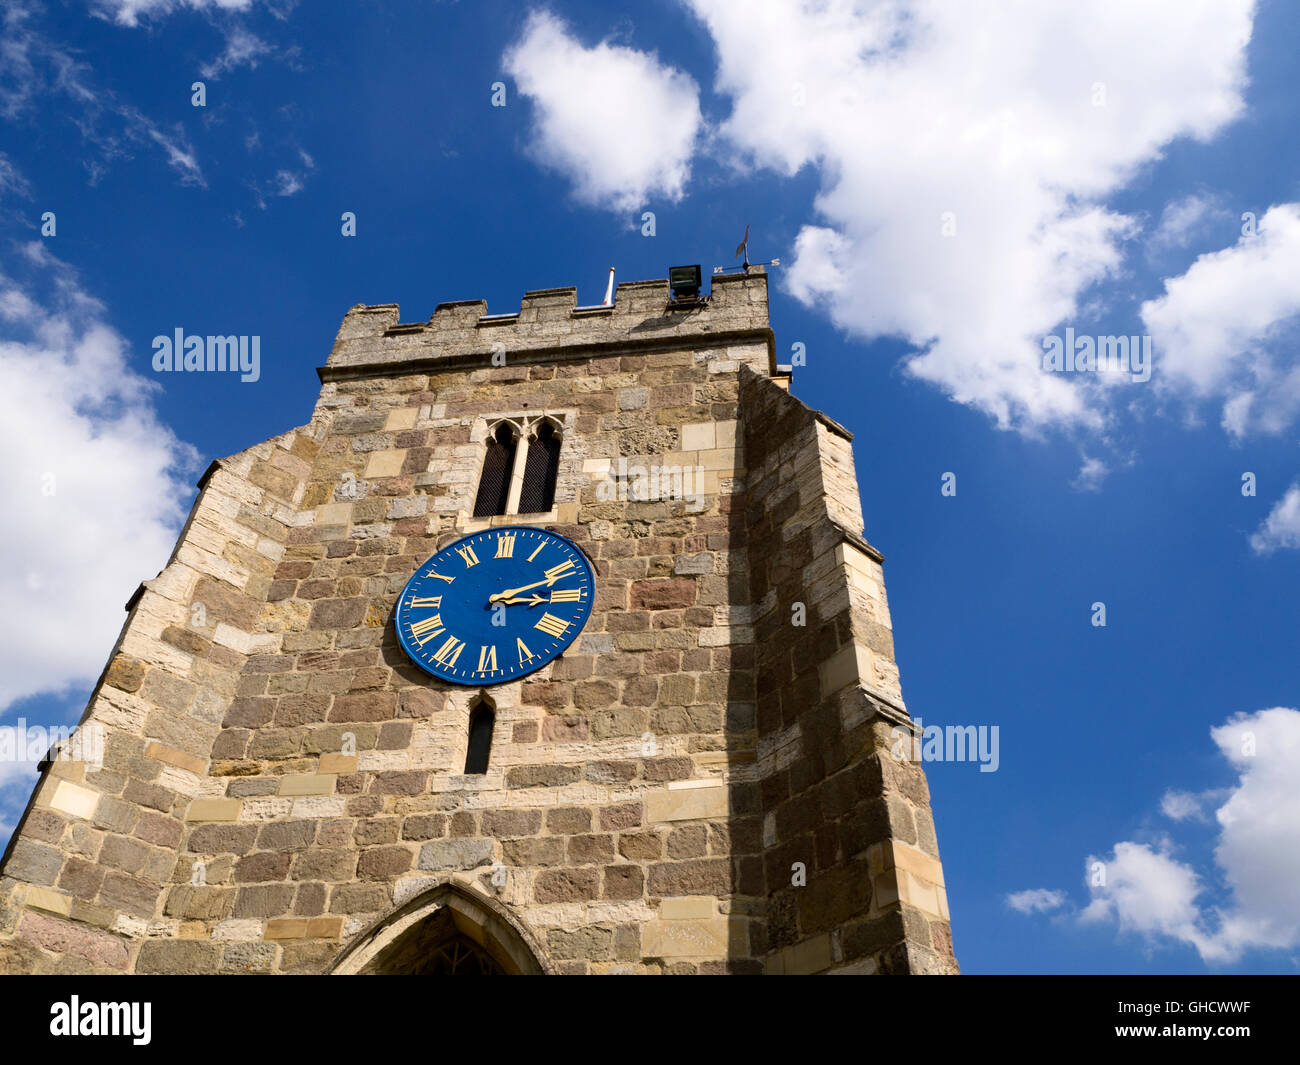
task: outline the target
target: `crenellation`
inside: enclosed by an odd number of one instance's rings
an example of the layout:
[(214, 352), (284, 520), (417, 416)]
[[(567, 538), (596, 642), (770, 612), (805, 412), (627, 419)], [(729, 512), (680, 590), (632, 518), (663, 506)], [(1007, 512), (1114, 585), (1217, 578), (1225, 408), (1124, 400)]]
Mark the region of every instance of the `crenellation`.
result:
[[(760, 266), (745, 274), (717, 275), (712, 280), (712, 295), (706, 303), (680, 308), (670, 302), (667, 280), (619, 284), (612, 307), (577, 307), (574, 287), (525, 292), (519, 312), (489, 315), (485, 300), (440, 303), (427, 323), (399, 324), (396, 305), (354, 306), (345, 317), (321, 377), (328, 383), (338, 383), (339, 373), (419, 362), (477, 357), (486, 362), (496, 351), (507, 360), (553, 358), (586, 348), (671, 346), (685, 337), (709, 334), (754, 338), (745, 349), (745, 359), (761, 372), (775, 372), (774, 350), (767, 321), (767, 278)], [(339, 392), (323, 393), (319, 410), (336, 405)], [(714, 372), (731, 372), (718, 363), (709, 365)]]

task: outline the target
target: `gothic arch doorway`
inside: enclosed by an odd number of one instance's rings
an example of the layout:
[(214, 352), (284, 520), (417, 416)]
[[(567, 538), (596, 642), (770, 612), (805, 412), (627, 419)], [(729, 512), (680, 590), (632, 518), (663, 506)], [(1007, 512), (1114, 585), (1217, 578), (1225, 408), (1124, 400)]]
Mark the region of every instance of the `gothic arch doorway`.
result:
[(497, 903), (461, 885), (448, 882), (429, 889), (371, 927), (350, 944), (331, 970), (337, 974), (378, 975), (505, 975), (542, 974), (550, 970), (530, 933)]

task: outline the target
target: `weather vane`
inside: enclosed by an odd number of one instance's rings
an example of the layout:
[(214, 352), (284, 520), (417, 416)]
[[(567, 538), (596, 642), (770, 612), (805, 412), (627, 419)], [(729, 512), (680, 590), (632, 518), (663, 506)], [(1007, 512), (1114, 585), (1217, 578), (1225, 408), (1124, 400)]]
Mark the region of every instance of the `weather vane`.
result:
[[(747, 272), (752, 265), (748, 258), (748, 246), (750, 231), (750, 224), (746, 224), (744, 236), (735, 251), (734, 257), (743, 259), (741, 269)], [(756, 264), (762, 266), (780, 266), (780, 258), (775, 258), (765, 263)], [(730, 268), (722, 266), (714, 266), (713, 271), (714, 275), (724, 273)], [(737, 269), (733, 267), (729, 269)]]

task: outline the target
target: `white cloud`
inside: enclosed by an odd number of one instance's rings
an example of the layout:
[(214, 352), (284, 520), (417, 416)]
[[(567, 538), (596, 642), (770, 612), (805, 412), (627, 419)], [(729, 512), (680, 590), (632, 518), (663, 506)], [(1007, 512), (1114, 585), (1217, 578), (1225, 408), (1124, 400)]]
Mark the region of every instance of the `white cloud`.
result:
[(34, 9), (15, 2), (5, 9), (0, 58), (0, 117), (11, 119), (22, 117), (39, 101), (57, 100), (53, 113), (75, 125), (88, 147), (81, 160), (94, 184), (113, 161), (130, 157), (130, 144), (152, 144), (161, 149), (169, 165), (178, 173), (182, 184), (203, 186), (205, 182), (197, 156), (178, 123), (167, 131), (133, 105), (123, 103), (114, 92), (100, 83), (91, 68), (55, 42), (34, 23)]
[(508, 49), (502, 61), (520, 93), (532, 102), (535, 126), (531, 150), (540, 163), (561, 173), (574, 184), (576, 197), (588, 203), (626, 212), (644, 206), (656, 195), (674, 202), (681, 198), (690, 170), (690, 160), (702, 122), (696, 83), (685, 73), (660, 64), (656, 55), (604, 42), (587, 49), (570, 34), (565, 24), (547, 12), (532, 14), (519, 40)]
[(159, 16), (169, 14), (177, 9), (241, 11), (251, 8), (252, 0), (97, 0), (96, 7), (107, 16), (124, 26), (136, 26), (141, 16)]
[(1064, 892), (1045, 889), (1030, 889), (1019, 892), (1008, 894), (1005, 899), (1008, 906), (1016, 911), (1027, 914), (1038, 912), (1048, 912), (1062, 907), (1067, 902)]
[(1161, 810), (1164, 815), (1175, 821), (1182, 821), (1192, 819), (1202, 819), (1201, 797), (1191, 792), (1170, 789), (1161, 798)]
[(38, 780), (38, 776), (30, 763), (14, 763), (8, 768), (16, 771), (10, 773), (0, 770), (0, 810), (0, 852), (6, 847), (16, 827), (17, 821), (22, 814)]
[(1212, 224), (1225, 222), (1232, 217), (1214, 197), (1205, 194), (1193, 193), (1166, 205), (1157, 226), (1147, 241), (1152, 250), (1161, 251), (1186, 247), (1195, 238), (1206, 231)]
[(125, 340), (106, 322), (103, 307), (80, 289), (73, 272), (34, 243), (0, 273), (0, 393), (6, 397), (6, 417), (0, 420), (0, 447), (7, 459), (0, 467), (0, 531), (7, 545), (8, 562), (0, 576), (0, 599), (6, 606), (0, 637), (0, 710), (26, 696), (87, 685), (97, 677), (125, 618), (123, 605), (139, 581), (155, 575), (165, 564), (184, 516), (183, 503), (192, 492), (188, 477), (196, 466), (195, 453), (159, 421), (151, 400), (158, 386), (132, 370)]
[(226, 32), (226, 46), (222, 54), (215, 59), (201, 67), (201, 75), (206, 78), (214, 78), (245, 65), (255, 69), (261, 59), (273, 53), (274, 49), (265, 41), (252, 32), (241, 26), (236, 25), (228, 28)]
[(1078, 491), (1099, 491), (1105, 479), (1110, 474), (1110, 468), (1103, 460), (1092, 457), (1084, 456), (1079, 472), (1073, 485)]
[[(1294, 770), (1300, 762), (1300, 710), (1278, 707), (1236, 716), (1210, 732), (1214, 742), (1239, 777), (1228, 791), (1209, 791), (1194, 795), (1170, 790), (1161, 801), (1164, 813), (1179, 820), (1194, 816), (1208, 803), (1219, 802), (1215, 813), (1218, 835), (1214, 852), (1215, 871), (1203, 874), (1177, 857), (1174, 843), (1166, 838), (1154, 844), (1126, 841), (1116, 843), (1109, 857), (1089, 856), (1085, 869), (1092, 901), (1077, 915), (1083, 923), (1115, 922), (1121, 930), (1158, 942), (1175, 942), (1193, 946), (1208, 964), (1233, 962), (1250, 950), (1292, 950), (1300, 946), (1300, 895), (1293, 886), (1300, 880), (1300, 777)], [(1220, 905), (1208, 900), (1210, 894), (1224, 896)], [(1098, 883), (1097, 862), (1104, 873), (1104, 883)]]
[(254, 194), (256, 206), (265, 211), (269, 206), (269, 197), (291, 197), (302, 191), (310, 174), (315, 168), (315, 162), (310, 154), (300, 148), (296, 151), (302, 166), (298, 168), (285, 167), (277, 170), (275, 176), (266, 183), (254, 181), (248, 183)]
[[(1110, 857), (1104, 860), (1105, 884), (1092, 886), (1092, 901), (1079, 917), (1084, 923), (1115, 919), (1122, 931), (1132, 931), (1151, 936), (1164, 936), (1195, 943), (1205, 938), (1197, 927), (1201, 915), (1195, 901), (1202, 888), (1194, 870), (1171, 857), (1170, 845), (1166, 840), (1157, 847), (1127, 841), (1116, 844)], [(1100, 859), (1090, 855), (1086, 862), (1090, 875)]]
[(1264, 554), (1269, 553), (1280, 548), (1300, 548), (1300, 482), (1292, 485), (1274, 507), (1251, 539), (1251, 544), (1255, 551)]
[(0, 807), (8, 806), (11, 796), (2, 794), (11, 788), (14, 793), (21, 793), (24, 800), (29, 796), (38, 776), (37, 769), (39, 762), (25, 758), (26, 731), (21, 732), (14, 726), (0, 726), (0, 746), (6, 747), (16, 752), (20, 757), (0, 759)]
[(1165, 294), (1142, 305), (1142, 318), (1155, 346), (1156, 374), (1164, 389), (1197, 399), (1218, 398), (1223, 401), (1222, 427), (1237, 438), (1252, 432), (1277, 433), (1286, 429), (1300, 412), (1300, 363), (1294, 354), (1300, 323), (1300, 203), (1273, 205), (1260, 219), (1255, 236), (1243, 235), (1234, 246), (1200, 256), (1183, 275), (1165, 281)]
[(40, 81), (32, 46), (36, 38), (28, 23), (32, 16), (32, 11), (19, 2), (5, 5), (3, 13), (3, 44), (0, 48), (0, 116), (12, 119), (24, 111), (32, 97), (39, 91)]
[(298, 173), (285, 170), (279, 170), (276, 176), (277, 194), (283, 197), (288, 197), (294, 195), (304, 187), (301, 177)]
[[(969, 4), (922, 0), (866, 6), (845, 1), (724, 4), (690, 0), (719, 50), (718, 91), (731, 97), (734, 108), (719, 132), (753, 163), (791, 175), (810, 163), (820, 171), (819, 219), (799, 233), (788, 275), (790, 289), (801, 301), (823, 305), (836, 324), (859, 337), (901, 336), (921, 350), (906, 362), (910, 372), (993, 416), (1001, 426), (1102, 422), (1103, 385), (1041, 372), (1041, 338), (1063, 321), (1089, 333), (1110, 332), (1075, 320), (1083, 291), (1120, 268), (1122, 243), (1136, 223), (1100, 205), (1178, 137), (1208, 138), (1239, 113), (1252, 8), (1250, 0), (1217, 3)], [(946, 214), (956, 231), (944, 236)]]
[[(200, 67), (201, 77), (212, 80), (244, 65), (255, 69), (263, 58), (277, 56), (293, 62), (299, 53), (296, 46), (282, 51), (250, 30), (236, 17), (212, 19), (220, 28), (226, 41), (222, 53)], [(134, 27), (140, 25), (142, 18), (147, 21), (167, 16), (179, 10), (222, 12), (247, 12), (253, 7), (253, 0), (91, 0), (97, 13), (123, 26)], [(288, 0), (283, 7), (269, 0), (266, 5), (273, 16), (282, 20), (297, 0)]]
[(194, 150), (186, 138), (182, 129), (178, 124), (169, 135), (135, 108), (125, 107), (119, 113), (127, 120), (127, 132), (135, 138), (146, 139), (162, 148), (169, 164), (179, 175), (181, 184), (206, 187), (206, 182)]
[(31, 198), (31, 188), (27, 181), (4, 153), (0, 153), (0, 200), (10, 195), (27, 199)]

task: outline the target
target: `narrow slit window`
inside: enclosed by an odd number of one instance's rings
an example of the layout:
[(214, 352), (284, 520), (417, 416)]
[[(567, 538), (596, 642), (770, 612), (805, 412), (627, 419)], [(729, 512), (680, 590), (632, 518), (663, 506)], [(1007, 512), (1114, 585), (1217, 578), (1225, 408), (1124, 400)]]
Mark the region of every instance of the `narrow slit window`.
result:
[(519, 504), (519, 513), (542, 513), (550, 511), (553, 506), (559, 466), (561, 443), (558, 433), (550, 422), (543, 422), (528, 445), (522, 489)]
[(468, 775), (473, 774), (483, 774), (487, 772), (493, 735), (495, 714), (491, 707), (484, 701), (480, 701), (471, 713), (467, 754), (464, 773)]
[(502, 423), (488, 441), (474, 511), (474, 517), (501, 515), (506, 513), (517, 442), (510, 424)]

